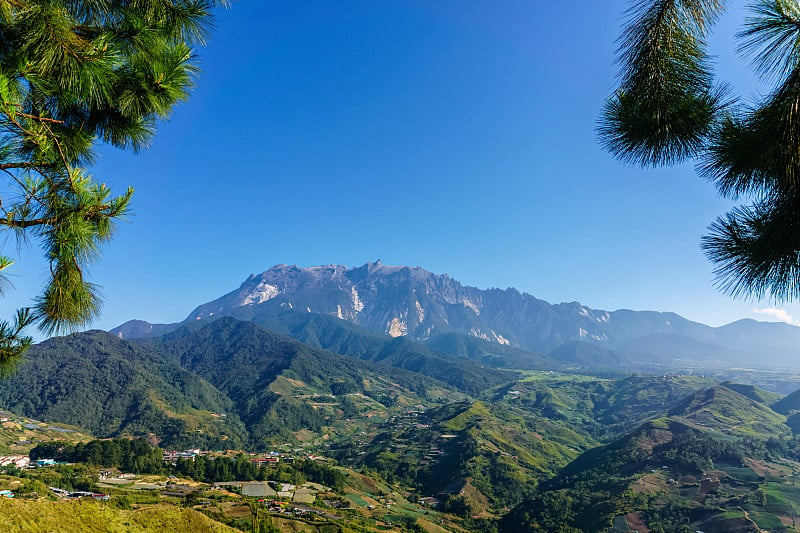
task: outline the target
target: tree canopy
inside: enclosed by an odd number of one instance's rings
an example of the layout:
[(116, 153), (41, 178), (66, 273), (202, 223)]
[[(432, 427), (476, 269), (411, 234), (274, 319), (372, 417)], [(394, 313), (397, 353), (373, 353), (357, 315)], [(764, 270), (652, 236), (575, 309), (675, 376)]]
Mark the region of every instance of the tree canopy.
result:
[(789, 302), (800, 295), (800, 4), (787, 0), (753, 0), (751, 12), (737, 36), (739, 53), (750, 59), (753, 69), (770, 85), (770, 91), (756, 102), (743, 102), (715, 78), (707, 50), (707, 36), (729, 3), (724, 0), (631, 0), (627, 23), (618, 42), (619, 88), (607, 101), (597, 126), (602, 143), (617, 159), (643, 166), (669, 165), (693, 159), (700, 175), (715, 184), (721, 196), (750, 202), (716, 218), (700, 245), (714, 264), (718, 287), (732, 296), (768, 297)]
[[(96, 287), (86, 279), (85, 266), (97, 257), (100, 245), (112, 235), (114, 221), (126, 214), (133, 190), (114, 196), (108, 187), (91, 176), (87, 170), (99, 142), (138, 152), (152, 139), (157, 121), (168, 115), (176, 103), (186, 100), (198, 70), (192, 48), (201, 44), (211, 23), (211, 9), (224, 1), (200, 0), (0, 0), (0, 170), (5, 178), (0, 187), (0, 229), (39, 243), (50, 269), (46, 285), (31, 307), (18, 311), (12, 322), (0, 322), (0, 365), (7, 370), (32, 342), (23, 329), (35, 323), (47, 335), (88, 323), (98, 313), (100, 301)], [(13, 259), (0, 252), (0, 275), (13, 264)], [(5, 277), (0, 288), (10, 287)]]

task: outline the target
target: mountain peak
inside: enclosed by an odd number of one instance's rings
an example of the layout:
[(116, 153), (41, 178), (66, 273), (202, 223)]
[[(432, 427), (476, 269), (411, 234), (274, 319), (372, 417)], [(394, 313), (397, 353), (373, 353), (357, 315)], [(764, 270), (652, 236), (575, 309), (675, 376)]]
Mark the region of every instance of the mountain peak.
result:
[[(800, 339), (800, 328), (788, 325), (745, 321), (716, 328), (690, 321), (674, 313), (620, 309), (616, 311), (596, 310), (575, 301), (553, 305), (519, 290), (480, 289), (464, 285), (446, 274), (435, 274), (418, 266), (385, 265), (378, 259), (355, 268), (334, 264), (306, 267), (278, 264), (258, 274), (251, 275), (235, 290), (195, 309), (184, 322), (228, 316), (251, 321), (285, 312), (323, 314), (347, 321), (378, 334), (394, 337), (406, 336), (415, 341), (426, 341), (447, 333), (461, 333), (497, 344), (508, 345), (533, 352), (548, 353), (567, 343), (580, 341), (615, 351), (604, 360), (670, 361), (677, 358), (696, 357), (699, 350), (720, 355), (721, 359), (743, 363), (753, 360), (769, 364), (796, 364)], [(165, 330), (161, 327), (150, 330), (145, 322), (125, 325), (123, 337), (148, 336)], [(769, 363), (759, 354), (769, 353)]]

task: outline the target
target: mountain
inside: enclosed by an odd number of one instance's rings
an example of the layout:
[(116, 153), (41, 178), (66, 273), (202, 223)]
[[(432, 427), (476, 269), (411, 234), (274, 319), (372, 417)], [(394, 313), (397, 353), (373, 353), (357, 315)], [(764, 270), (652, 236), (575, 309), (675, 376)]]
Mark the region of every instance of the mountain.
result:
[[(207, 320), (191, 321), (184, 326), (188, 330), (197, 330), (222, 319), (234, 318), (289, 337), (311, 347), (413, 371), (447, 383), (467, 394), (478, 395), (485, 389), (517, 378), (517, 373), (484, 367), (476, 362), (463, 357), (455, 357), (437, 351), (403, 337), (394, 338), (380, 335), (335, 317), (293, 310), (258, 306), (246, 306), (235, 309), (229, 317), (218, 315)], [(545, 367), (553, 368), (554, 363)]]
[[(0, 382), (0, 407), (21, 415), (83, 427), (99, 437), (139, 435), (154, 438), (167, 447), (238, 448), (262, 449), (269, 443), (296, 441), (326, 434), (330, 436), (363, 430), (370, 418), (388, 417), (390, 411), (412, 405), (434, 405), (467, 397), (441, 381), (425, 376), (424, 372), (444, 374), (465, 389), (478, 391), (506, 374), (496, 370), (483, 377), (477, 369), (465, 373), (444, 359), (423, 360), (418, 372), (325, 351), (304, 344), (251, 323), (225, 317), (208, 323), (190, 324), (163, 337), (143, 342), (127, 341), (100, 330), (54, 338), (33, 347), (17, 373)], [(418, 359), (400, 360), (401, 348), (393, 352), (394, 360), (414, 367)]]
[(453, 403), (422, 413), (412, 413), (396, 420), (390, 420), (370, 442), (360, 446), (345, 446), (335, 451), (343, 462), (368, 467), (388, 480), (414, 486), (423, 494), (446, 498), (453, 495), (465, 495), (474, 511), (479, 512), (491, 507), (496, 509), (517, 503), (533, 489), (536, 480), (547, 478), (578, 455), (578, 450), (584, 450), (597, 445), (592, 439), (559, 424), (506, 406), (467, 401)]
[(793, 509), (798, 493), (791, 470), (783, 468), (800, 458), (800, 449), (783, 419), (758, 398), (771, 401), (771, 394), (746, 386), (723, 384), (691, 394), (671, 410), (669, 416), (651, 420), (608, 444), (586, 451), (551, 479), (544, 482), (500, 521), (500, 530), (507, 533), (534, 530), (576, 532), (627, 531), (633, 530), (690, 532), (695, 531), (724, 532), (789, 531)]
[(324, 428), (342, 417), (348, 418), (347, 411), (386, 410), (380, 403), (414, 404), (461, 396), (443, 383), (414, 372), (341, 355), (312, 347), (253, 324), (226, 317), (197, 327), (185, 327), (151, 343), (185, 368), (207, 380), (230, 398), (234, 405), (234, 412), (243, 420), (251, 434), (253, 444), (260, 449), (265, 443), (282, 442), (296, 438), (298, 432), (321, 434)]
[[(235, 290), (211, 302), (199, 306), (180, 324), (150, 324), (140, 321), (131, 321), (111, 331), (126, 338), (152, 337), (186, 324), (226, 316), (258, 321), (259, 317), (279, 317), (281, 311), (327, 316), (345, 321), (378, 335), (435, 343), (437, 339), (454, 332), (531, 353), (548, 354), (567, 343), (586, 342), (616, 353), (602, 357), (604, 363), (615, 357), (623, 361), (668, 363), (673, 360), (702, 358), (730, 363), (798, 367), (800, 359), (800, 328), (781, 323), (766, 323), (744, 320), (716, 328), (690, 321), (674, 313), (624, 310), (611, 311), (595, 310), (574, 302), (553, 305), (512, 288), (484, 290), (463, 285), (447, 275), (437, 275), (418, 267), (388, 266), (376, 261), (353, 269), (338, 265), (304, 268), (279, 264), (258, 275), (252, 275)], [(451, 348), (464, 354), (464, 347), (450, 344)], [(513, 364), (523, 359), (517, 354), (509, 360)]]
[(31, 348), (19, 370), (10, 377), (0, 381), (0, 406), (18, 414), (51, 422), (67, 423), (87, 429), (99, 437), (154, 434), (166, 446), (204, 445), (209, 447), (242, 446), (247, 440), (245, 428), (233, 412), (233, 402), (206, 381), (167, 358), (156, 349), (122, 340), (103, 331), (90, 331), (51, 339)]

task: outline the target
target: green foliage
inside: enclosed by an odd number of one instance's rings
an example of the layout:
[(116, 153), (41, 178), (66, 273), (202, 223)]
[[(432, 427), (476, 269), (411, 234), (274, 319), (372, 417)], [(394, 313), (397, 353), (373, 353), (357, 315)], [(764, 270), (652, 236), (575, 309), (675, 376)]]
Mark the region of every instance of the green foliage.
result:
[(31, 460), (44, 459), (54, 459), (59, 462), (84, 463), (100, 467), (115, 468), (127, 472), (138, 473), (160, 473), (163, 469), (163, 454), (160, 449), (152, 446), (142, 439), (119, 439), (96, 440), (85, 443), (72, 444), (64, 442), (50, 442), (40, 444), (31, 450), (30, 454)]
[[(458, 357), (449, 356), (402, 337), (387, 340), (386, 338), (330, 316), (277, 309), (273, 309), (268, 306), (243, 306), (233, 311), (232, 316), (240, 320), (251, 321), (263, 327), (289, 336), (308, 345), (337, 353), (396, 367), (436, 379), (471, 395), (477, 395), (486, 389), (502, 384), (517, 377), (516, 373), (482, 367), (471, 361)], [(408, 384), (416, 392), (422, 392)]]
[[(201, 445), (205, 447), (242, 446), (247, 439), (246, 430), (234, 412), (231, 401), (206, 382), (149, 347), (132, 344), (100, 331), (93, 331), (65, 337), (52, 339), (34, 347), (22, 365), (22, 371), (0, 382), (0, 401), (4, 406), (25, 416), (82, 426), (99, 437), (156, 434), (165, 446), (190, 447)], [(228, 413), (224, 419), (213, 417), (212, 413)]]
[(177, 475), (208, 483), (234, 481), (267, 480), (298, 484), (310, 481), (329, 487), (338, 492), (344, 489), (346, 478), (342, 471), (332, 466), (309, 460), (298, 461), (291, 464), (283, 463), (273, 466), (257, 466), (244, 455), (232, 459), (223, 457), (215, 458), (200, 456), (193, 459), (184, 459), (178, 460), (171, 470)]
[(475, 510), (467, 498), (461, 495), (451, 495), (442, 503), (442, 510), (460, 517), (467, 517), (474, 513)]
[[(100, 302), (96, 287), (85, 279), (85, 266), (97, 256), (101, 246), (113, 234), (113, 222), (127, 212), (133, 189), (113, 198), (106, 185), (95, 181), (84, 168), (92, 159), (94, 147), (98, 142), (136, 151), (145, 147), (152, 137), (158, 120), (168, 116), (174, 105), (187, 99), (197, 70), (191, 47), (202, 43), (214, 1), (112, 2), (59, 0), (47, 2), (20, 0), (0, 3), (0, 32), (3, 36), (0, 65), (0, 168), (7, 178), (0, 210), (0, 226), (22, 238), (33, 237), (41, 244), (50, 275), (27, 320), (17, 320), (13, 326), (0, 322), (0, 365), (7, 367), (31, 342), (20, 334), (22, 327), (35, 320), (43, 332), (50, 334), (85, 324), (98, 314)], [(13, 260), (1, 257), (0, 270), (6, 269)]]
[(670, 503), (660, 508), (650, 510), (647, 515), (649, 528), (654, 533), (692, 533), (693, 529), (689, 525), (690, 520), (688, 512), (686, 508)]
[(750, 57), (753, 67), (772, 87), (757, 103), (745, 106), (716, 87), (706, 50), (707, 35), (727, 3), (720, 0), (681, 1), (675, 0), (631, 1), (630, 21), (623, 31), (619, 46), (620, 87), (606, 104), (597, 129), (606, 148), (618, 158), (642, 165), (667, 165), (696, 157), (701, 175), (715, 184), (720, 194), (733, 199), (748, 198), (752, 204), (738, 207), (715, 220), (701, 246), (716, 266), (717, 286), (733, 296), (773, 297), (779, 300), (790, 300), (800, 295), (800, 208), (800, 135), (795, 114), (800, 100), (800, 55), (797, 51), (800, 40), (800, 13), (795, 2), (759, 0), (751, 4), (752, 13), (738, 37), (740, 50)]

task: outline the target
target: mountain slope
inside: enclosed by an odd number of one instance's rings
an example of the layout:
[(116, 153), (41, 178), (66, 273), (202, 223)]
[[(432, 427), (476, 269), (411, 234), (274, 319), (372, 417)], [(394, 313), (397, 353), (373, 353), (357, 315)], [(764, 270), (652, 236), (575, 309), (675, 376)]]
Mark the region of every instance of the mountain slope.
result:
[(343, 446), (338, 452), (341, 459), (376, 471), (389, 480), (415, 486), (424, 495), (437, 495), (443, 499), (464, 495), (475, 512), (492, 508), (496, 509), (517, 503), (534, 487), (537, 480), (547, 478), (577, 455), (579, 449), (587, 449), (595, 444), (593, 440), (549, 420), (526, 415), (518, 410), (477, 402), (456, 402), (427, 412), (407, 415), (399, 420), (390, 420), (372, 440), (356, 447)]
[[(281, 310), (326, 315), (344, 320), (377, 334), (426, 341), (452, 333), (464, 334), (500, 345), (509, 345), (533, 353), (549, 353), (565, 343), (580, 341), (595, 344), (622, 354), (623, 358), (644, 362), (653, 360), (668, 362), (674, 359), (702, 357), (727, 361), (756, 361), (760, 364), (797, 367), (800, 360), (800, 328), (780, 323), (764, 323), (746, 320), (715, 328), (688, 320), (674, 313), (623, 310), (611, 311), (594, 310), (575, 302), (553, 305), (511, 288), (483, 290), (463, 285), (446, 275), (436, 275), (417, 267), (387, 266), (376, 261), (354, 269), (336, 265), (306, 268), (278, 265), (260, 274), (251, 276), (235, 290), (213, 301), (197, 307), (184, 322), (205, 321), (222, 315), (245, 319), (266, 316), (277, 317)], [(126, 338), (155, 336), (179, 325), (151, 325), (133, 320), (112, 330)]]
[[(650, 421), (612, 443), (585, 452), (504, 517), (500, 525), (503, 532), (540, 529), (545, 531), (596, 532), (614, 530), (689, 531), (746, 532), (765, 530), (787, 530), (780, 523), (792, 515), (791, 501), (797, 497), (791, 469), (784, 467), (800, 458), (796, 440), (789, 440), (790, 431), (765, 404), (747, 397), (726, 386), (717, 386), (692, 394), (675, 408), (671, 416)], [(714, 429), (705, 423), (709, 418), (713, 417)]]
[(232, 411), (232, 402), (208, 383), (167, 359), (156, 350), (122, 340), (102, 331), (90, 331), (64, 337), (54, 338), (33, 347), (17, 373), (0, 382), (0, 405), (14, 412), (48, 421), (67, 423), (86, 428), (99, 437), (106, 437), (130, 434), (139, 435), (153, 433), (167, 445), (191, 445), (195, 444), (241, 446), (247, 439), (242, 423), (233, 415), (224, 419), (220, 415)]
[(149, 343), (172, 357), (186, 368), (206, 379), (230, 397), (238, 414), (250, 430), (254, 443), (261, 448), (265, 443), (280, 442), (296, 437), (295, 433), (301, 431), (317, 433), (341, 416), (340, 412), (357, 399), (350, 396), (385, 398), (409, 397), (415, 403), (453, 395), (459, 396), (442, 383), (419, 374), (314, 348), (260, 327), (250, 322), (244, 322), (231, 318), (221, 318), (197, 328), (184, 328)]
[(786, 417), (772, 410), (764, 403), (741, 394), (725, 384), (694, 393), (670, 411), (669, 416), (693, 426), (712, 429), (739, 436), (765, 435), (776, 437), (789, 437), (793, 433), (786, 425)]
[[(487, 368), (469, 360), (437, 352), (406, 338), (392, 338), (381, 336), (340, 319), (330, 316), (284, 309), (278, 310), (256, 306), (248, 306), (234, 310), (232, 316), (238, 320), (250, 322), (268, 330), (282, 334), (313, 348), (317, 348), (343, 355), (385, 364), (419, 373), (447, 383), (470, 395), (478, 395), (485, 389), (516, 379), (517, 373)], [(195, 331), (223, 318), (218, 316), (212, 319), (191, 322), (185, 327)]]

